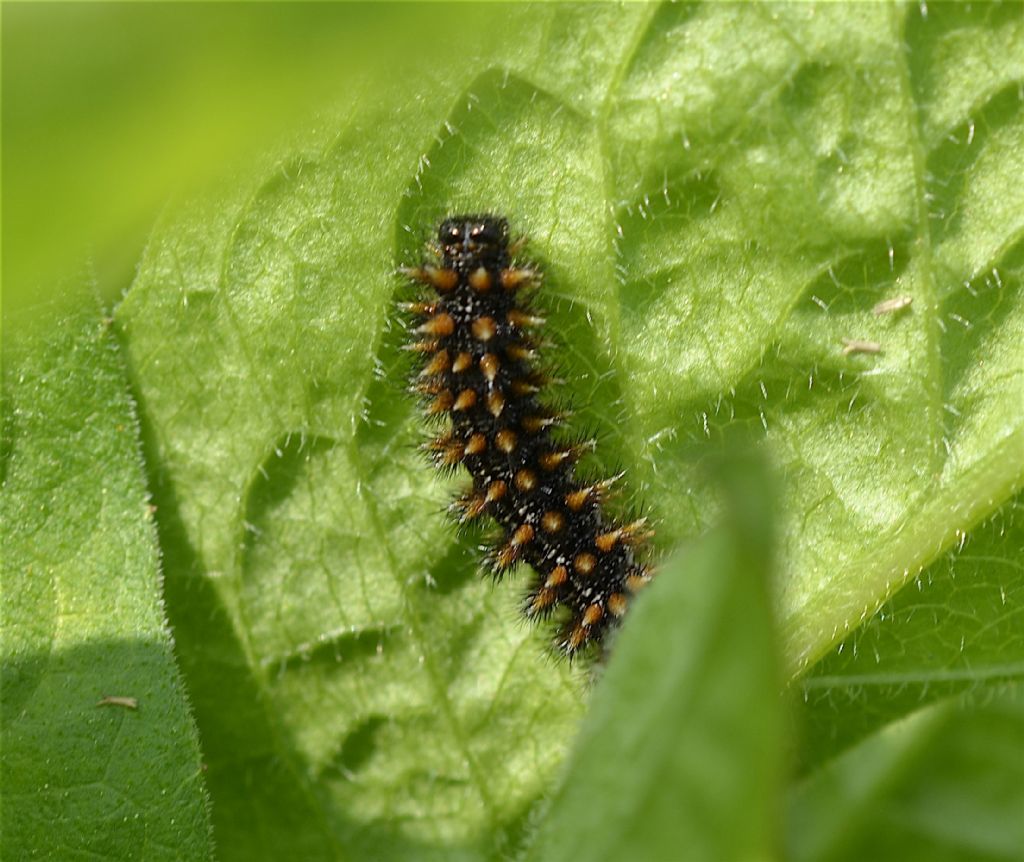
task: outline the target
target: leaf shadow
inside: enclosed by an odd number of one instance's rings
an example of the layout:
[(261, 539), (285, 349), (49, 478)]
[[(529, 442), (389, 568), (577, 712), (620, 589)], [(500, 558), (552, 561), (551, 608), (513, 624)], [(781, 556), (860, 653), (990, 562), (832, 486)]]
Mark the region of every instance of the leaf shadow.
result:
[(5, 856), (13, 858), (128, 857), (140, 847), (160, 845), (205, 859), (209, 827), (203, 769), (186, 728), (188, 720), (179, 687), (170, 682), (174, 674), (165, 641), (104, 638), (45, 653), (29, 652), (5, 659), (2, 665), (4, 758), (0, 759), (0, 780), (6, 792), (2, 820)]

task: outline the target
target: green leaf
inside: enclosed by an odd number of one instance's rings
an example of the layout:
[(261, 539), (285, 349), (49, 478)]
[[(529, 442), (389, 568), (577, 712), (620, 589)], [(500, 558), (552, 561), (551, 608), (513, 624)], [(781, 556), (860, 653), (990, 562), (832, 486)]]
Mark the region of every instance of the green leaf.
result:
[[(977, 521), (1012, 496), (1024, 476), (1021, 268), (1022, 190), (1010, 177), (1020, 173), (1024, 120), (1018, 83), (1024, 66), (1024, 27), (1017, 5), (987, 6), (971, 14), (958, 9), (865, 4), (757, 6), (726, 5), (719, 9), (666, 7), (658, 33), (641, 45), (619, 92), (622, 136), (631, 135), (617, 185), (628, 204), (618, 249), (625, 259), (620, 347), (631, 384), (628, 411), (655, 447), (639, 454), (657, 463), (661, 489), (688, 488), (699, 525), (708, 506), (688, 463), (658, 450), (675, 437), (700, 441), (740, 422), (756, 430), (784, 473), (782, 628), (788, 664), (796, 670), (815, 658)], [(842, 355), (842, 338), (875, 340), (882, 353)], [(914, 303), (901, 314), (874, 316), (875, 303), (900, 296)], [(663, 144), (656, 158), (644, 142), (654, 128)]]
[[(166, 597), (203, 740), (223, 857), (473, 858), (518, 846), (574, 735), (588, 691), (581, 676), (544, 658), (543, 635), (518, 622), (515, 589), (479, 583), (470, 542), (444, 526), (440, 511), (452, 485), (430, 474), (412, 451), (423, 425), (406, 398), (391, 300), (408, 294), (391, 272), (418, 257), (438, 217), (457, 209), (502, 211), (530, 240), (529, 253), (543, 268), (553, 350), (583, 424), (600, 432), (597, 469), (627, 468), (632, 491), (654, 511), (662, 551), (705, 532), (721, 513), (720, 493), (704, 479), (703, 462), (745, 431), (780, 469), (778, 611), (786, 672), (828, 678), (822, 658), (919, 573), (930, 579), (948, 548), (994, 511), (1002, 518), (1024, 482), (1024, 187), (1017, 181), (1024, 166), (1024, 16), (1013, 3), (969, 7), (865, 4), (498, 6), (407, 60), (399, 81), (371, 80), (349, 91), (341, 118), (224, 191), (167, 210), (117, 316), (138, 396), (167, 572)], [(828, 690), (800, 758), (808, 770), (910, 708), (872, 705), (820, 742), (842, 693)], [(1021, 565), (1020, 547), (993, 536), (990, 554), (1008, 569)], [(898, 652), (916, 632), (878, 618)], [(987, 632), (1006, 612), (989, 600), (976, 627)], [(843, 338), (877, 342), (880, 353), (843, 352)], [(958, 601), (938, 592), (942, 616), (957, 620)], [(880, 300), (910, 301), (899, 313), (873, 314)]]
[(4, 858), (211, 859), (211, 835), (196, 732), (190, 718), (161, 606), (159, 560), (140, 462), (136, 418), (126, 391), (121, 357), (90, 293), (74, 290), (74, 307), (49, 308), (31, 318), (4, 319), (2, 474), (0, 521), (3, 525), (2, 684), (2, 829)]
[(781, 679), (771, 612), (769, 494), (758, 471), (742, 477), (734, 464), (731, 479), (733, 499), (727, 521), (664, 566), (659, 577), (631, 611), (631, 623), (614, 642), (614, 654), (596, 690), (559, 787), (538, 830), (529, 859), (544, 860), (671, 860), (765, 860), (777, 856), (777, 803), (783, 770), (783, 713), (779, 691)]
[(791, 860), (884, 860), (935, 860), (972, 862), (1020, 859), (1024, 840), (1024, 709), (1024, 689), (1017, 683), (979, 702), (956, 697), (919, 710), (905, 720), (880, 731), (795, 788), (789, 807)]
[(799, 759), (804, 769), (821, 764), (861, 738), (931, 703), (968, 691), (976, 698), (1024, 677), (1024, 626), (1019, 609), (1024, 605), (1024, 565), (1018, 549), (1024, 548), (1024, 495), (1019, 495), (961, 542), (960, 546), (937, 560), (908, 587), (884, 605), (875, 616), (814, 667), (800, 681), (804, 701), (799, 715), (803, 728)]

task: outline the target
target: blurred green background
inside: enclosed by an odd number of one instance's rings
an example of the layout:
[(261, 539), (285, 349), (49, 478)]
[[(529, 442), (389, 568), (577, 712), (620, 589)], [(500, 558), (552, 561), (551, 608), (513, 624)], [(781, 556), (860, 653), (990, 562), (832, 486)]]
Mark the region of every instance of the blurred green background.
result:
[(407, 72), (417, 57), (433, 56), (432, 47), (480, 15), (480, 5), (373, 4), (7, 3), (2, 4), (3, 137), (3, 298), (6, 308), (42, 300), (87, 261), (95, 270), (103, 297), (111, 302), (128, 286), (153, 219), (169, 199), (233, 173), (279, 141), (289, 128), (302, 128), (305, 135), (320, 120), (344, 111), (361, 85)]

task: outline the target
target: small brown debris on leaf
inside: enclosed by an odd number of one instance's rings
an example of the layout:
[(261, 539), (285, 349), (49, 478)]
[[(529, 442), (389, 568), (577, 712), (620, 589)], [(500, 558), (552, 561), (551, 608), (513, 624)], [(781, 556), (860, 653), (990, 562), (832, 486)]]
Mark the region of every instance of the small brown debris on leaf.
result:
[(97, 702), (96, 706), (118, 706), (134, 710), (138, 710), (138, 702), (137, 698), (125, 696), (117, 696), (105, 695)]
[(881, 353), (881, 346), (878, 342), (866, 340), (843, 338), (843, 355), (850, 355), (855, 353), (876, 354)]
[(873, 315), (878, 316), (896, 313), (910, 307), (913, 301), (913, 297), (904, 295), (884, 300), (877, 303), (873, 308)]

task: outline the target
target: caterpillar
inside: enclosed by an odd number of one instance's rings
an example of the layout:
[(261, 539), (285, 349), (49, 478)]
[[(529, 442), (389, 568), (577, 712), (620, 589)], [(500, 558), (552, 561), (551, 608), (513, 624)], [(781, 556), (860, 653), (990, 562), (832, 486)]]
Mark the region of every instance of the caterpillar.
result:
[(485, 552), (485, 564), (497, 578), (523, 562), (533, 568), (534, 578), (522, 606), (527, 619), (545, 618), (560, 609), (565, 620), (555, 639), (556, 649), (570, 658), (589, 644), (599, 644), (625, 613), (632, 596), (651, 579), (651, 570), (643, 560), (650, 532), (643, 518), (628, 524), (606, 514), (606, 499), (616, 477), (592, 482), (577, 475), (577, 460), (592, 444), (582, 441), (566, 442), (559, 432), (567, 416), (546, 403), (545, 388), (550, 381), (539, 365), (542, 344), (538, 334), (544, 322), (526, 298), (541, 281), (538, 269), (514, 262), (521, 243), (510, 244), (508, 220), (487, 214), (448, 217), (439, 226), (432, 260), (400, 270), (411, 280), (430, 288), (418, 301), (401, 303), (414, 338), (405, 348), (419, 357), (411, 384), (427, 417), (447, 419), (444, 430), (423, 445), (437, 467), (446, 471), (464, 465), (472, 483), (451, 505), (450, 513), (461, 525), (489, 517), (501, 531)]

